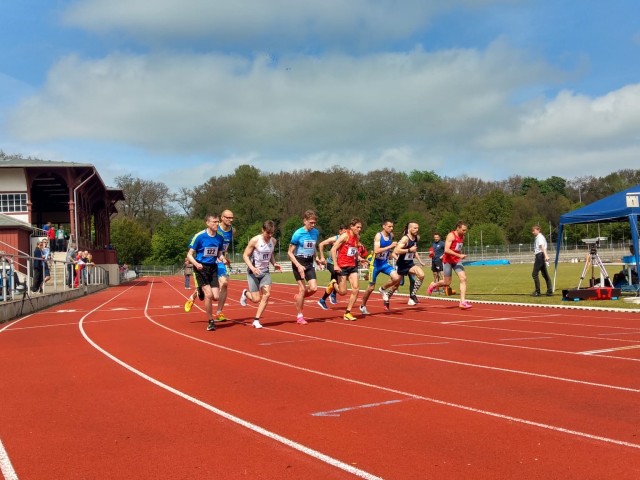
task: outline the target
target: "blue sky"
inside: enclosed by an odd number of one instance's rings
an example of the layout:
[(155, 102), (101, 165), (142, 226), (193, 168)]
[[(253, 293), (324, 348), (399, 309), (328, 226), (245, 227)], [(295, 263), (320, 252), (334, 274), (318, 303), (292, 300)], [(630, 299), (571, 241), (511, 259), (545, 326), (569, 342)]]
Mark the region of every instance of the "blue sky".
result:
[(640, 168), (640, 4), (636, 2), (493, 0), (349, 0), (249, 0), (229, 2), (214, 0), (24, 0), (1, 2), (0, 57), (0, 149), (7, 153), (53, 160), (95, 164), (106, 183), (123, 174), (165, 182), (172, 190), (201, 184), (212, 176), (230, 174), (239, 164), (250, 163), (265, 172), (340, 165), (360, 172), (381, 168), (432, 170), (442, 176), (471, 175), (494, 181), (519, 174), (541, 178), (557, 175), (569, 179), (584, 175), (603, 175), (624, 168)]

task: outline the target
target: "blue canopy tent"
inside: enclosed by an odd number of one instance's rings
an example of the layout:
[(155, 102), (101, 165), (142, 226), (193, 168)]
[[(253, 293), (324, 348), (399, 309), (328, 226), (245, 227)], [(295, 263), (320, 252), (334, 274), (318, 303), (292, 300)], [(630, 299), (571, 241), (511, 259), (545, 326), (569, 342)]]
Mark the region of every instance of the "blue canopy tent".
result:
[(640, 261), (638, 219), (640, 212), (639, 200), (640, 196), (640, 185), (635, 186), (609, 196), (561, 216), (558, 228), (558, 236), (554, 270), (554, 291), (555, 289), (557, 267), (562, 244), (563, 235), (562, 234), (564, 225), (573, 224), (621, 222), (629, 222), (631, 230), (632, 243), (634, 247), (636, 271), (640, 272)]

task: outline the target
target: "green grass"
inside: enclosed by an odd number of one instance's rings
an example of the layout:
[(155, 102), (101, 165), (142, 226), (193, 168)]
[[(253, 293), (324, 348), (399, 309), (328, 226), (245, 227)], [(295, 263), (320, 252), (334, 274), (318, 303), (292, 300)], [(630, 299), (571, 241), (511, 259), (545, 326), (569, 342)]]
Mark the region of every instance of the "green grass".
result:
[[(465, 268), (467, 275), (467, 299), (476, 300), (553, 305), (585, 306), (594, 307), (640, 309), (640, 305), (623, 301), (622, 297), (617, 300), (562, 301), (562, 289), (577, 288), (584, 264), (561, 263), (558, 267), (555, 296), (530, 297), (534, 287), (532, 276), (532, 264), (516, 264), (496, 266), (470, 266)], [(296, 284), (292, 273), (272, 274), (274, 282)], [(318, 285), (323, 286), (329, 282), (329, 271), (317, 271)], [(428, 265), (425, 269), (425, 283), (420, 290), (420, 294), (426, 294), (426, 287), (432, 279), (432, 273)], [(591, 274), (589, 269), (580, 287), (588, 287)], [(452, 288), (457, 291), (459, 289), (456, 275), (454, 274)], [(386, 280), (387, 276), (381, 275), (378, 279), (377, 288)], [(401, 293), (408, 293), (408, 281), (400, 290)], [(616, 269), (608, 272), (611, 278), (617, 272), (620, 267), (612, 267)], [(360, 281), (360, 290), (366, 288), (367, 282)], [(544, 280), (540, 277), (542, 292), (546, 289)], [(596, 268), (595, 276), (599, 279), (599, 270)], [(553, 270), (551, 266), (550, 275), (553, 281)], [(456, 294), (449, 298), (457, 298)]]

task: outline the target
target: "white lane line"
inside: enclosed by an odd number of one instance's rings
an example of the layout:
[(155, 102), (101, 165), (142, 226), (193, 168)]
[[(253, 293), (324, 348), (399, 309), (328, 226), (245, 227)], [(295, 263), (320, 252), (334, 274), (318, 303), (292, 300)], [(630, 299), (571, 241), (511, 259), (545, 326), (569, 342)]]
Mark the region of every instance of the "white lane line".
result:
[(18, 480), (18, 476), (14, 469), (7, 453), (0, 438), (0, 470), (5, 480)]
[[(211, 412), (248, 429), (299, 451), (327, 464), (367, 480), (382, 480), (382, 478), (348, 464), (282, 436), (228, 413), (174, 388), (138, 370), (105, 350), (94, 342), (86, 333), (83, 325), (85, 318), (119, 296), (127, 291), (124, 291), (92, 310), (82, 317), (78, 325), (81, 333), (87, 342), (97, 350), (124, 368), (157, 386), (177, 396), (195, 404)], [(149, 293), (145, 307), (145, 316), (153, 323), (176, 333), (180, 333), (157, 323), (148, 316), (148, 309), (153, 285), (153, 281), (149, 288)], [(186, 335), (184, 336), (212, 345), (211, 343)]]
[(579, 352), (579, 354), (584, 355), (590, 355), (602, 353), (607, 353), (619, 351), (636, 349), (640, 349), (640, 345), (631, 345), (633, 346), (629, 346), (613, 348), (589, 351)]
[(391, 345), (392, 347), (405, 346), (411, 346), (432, 345), (442, 345), (451, 343), (449, 342), (423, 342), (421, 343), (413, 343), (395, 344)]
[(532, 320), (538, 318), (544, 318), (556, 316), (562, 316), (559, 314), (552, 314), (554, 315), (536, 316), (538, 315), (526, 316), (502, 317), (480, 319), (470, 320), (460, 320), (444, 322), (438, 322), (443, 325), (458, 324), (473, 323), (486, 322), (497, 321), (520, 320)]
[(635, 331), (631, 332), (622, 332), (610, 333), (606, 333), (596, 334), (599, 336), (609, 336), (628, 335), (640, 335), (640, 331)]
[(262, 343), (257, 344), (260, 346), (268, 346), (280, 344), (293, 343), (316, 341), (317, 340), (311, 339), (304, 339), (300, 340), (293, 340), (281, 341)]
[(530, 340), (548, 339), (552, 339), (554, 337), (524, 337), (522, 338), (503, 338), (498, 340), (503, 341), (511, 341)]
[(370, 408), (398, 403), (408, 400), (409, 399), (400, 399), (398, 400), (393, 400), (375, 403), (360, 405), (351, 407), (347, 407), (323, 412), (316, 412), (311, 414), (312, 416), (323, 417), (339, 417), (341, 413), (347, 412), (360, 409)]
[[(230, 352), (285, 367), (353, 384), (372, 388), (425, 401), (432, 403), (505, 420), (511, 422), (523, 424), (579, 437), (632, 448), (640, 449), (640, 444), (633, 443), (555, 426), (489, 411), (423, 396), (384, 386), (369, 383), (291, 364), (213, 343), (184, 333), (173, 329), (157, 322), (147, 315), (148, 320), (158, 326), (177, 335)], [(417, 355), (365, 346), (315, 337), (310, 337), (334, 343), (381, 351), (420, 358), (430, 358)], [(622, 387), (594, 384), (568, 379), (561, 379), (569, 382), (582, 383), (636, 392), (640, 391)], [(275, 331), (303, 337), (309, 336), (302, 334), (273, 329)], [(330, 322), (335, 324), (346, 325), (338, 322)], [(443, 359), (433, 359), (441, 361)]]

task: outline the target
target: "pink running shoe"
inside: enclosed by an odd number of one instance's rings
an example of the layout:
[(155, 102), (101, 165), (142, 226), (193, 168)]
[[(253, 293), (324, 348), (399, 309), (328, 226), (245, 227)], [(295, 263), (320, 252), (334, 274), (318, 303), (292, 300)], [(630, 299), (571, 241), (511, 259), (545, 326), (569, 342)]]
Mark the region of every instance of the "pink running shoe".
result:
[(302, 315), (298, 315), (297, 318), (297, 324), (304, 325), (306, 325), (308, 323), (304, 318)]
[(433, 292), (436, 287), (436, 283), (435, 282), (431, 282), (427, 290), (427, 294), (430, 295), (432, 295)]
[(469, 302), (465, 301), (461, 302), (460, 301), (459, 308), (465, 310), (472, 308), (472, 306)]

